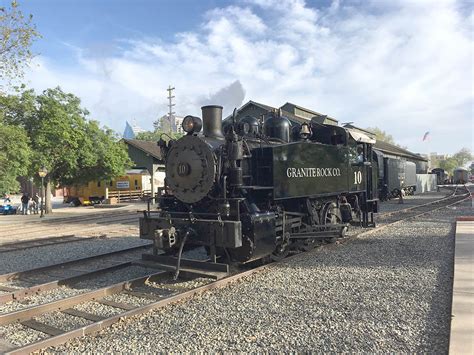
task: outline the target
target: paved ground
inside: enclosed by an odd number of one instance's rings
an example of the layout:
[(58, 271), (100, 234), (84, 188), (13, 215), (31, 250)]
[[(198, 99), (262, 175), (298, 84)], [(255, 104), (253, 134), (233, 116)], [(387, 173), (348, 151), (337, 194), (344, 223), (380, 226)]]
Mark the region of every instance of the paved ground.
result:
[(0, 244), (45, 237), (68, 235), (74, 235), (78, 237), (84, 236), (88, 237), (93, 236), (138, 236), (138, 212), (147, 208), (146, 203), (130, 203), (113, 207), (95, 208), (91, 206), (87, 207), (72, 207), (68, 205), (57, 205), (52, 214), (49, 214), (42, 218), (38, 215), (0, 215)]
[(450, 354), (474, 354), (474, 215), (473, 217), (457, 221), (456, 229), (455, 252), (455, 264), (453, 290), (453, 297), (450, 348)]

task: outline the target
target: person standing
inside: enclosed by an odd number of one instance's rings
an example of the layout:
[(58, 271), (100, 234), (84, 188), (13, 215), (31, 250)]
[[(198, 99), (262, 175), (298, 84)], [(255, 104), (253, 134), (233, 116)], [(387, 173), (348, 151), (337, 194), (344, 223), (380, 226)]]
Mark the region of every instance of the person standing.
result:
[(28, 211), (29, 197), (27, 193), (24, 193), (21, 198), (22, 208), (22, 213), (23, 215), (27, 215)]
[(39, 208), (40, 198), (38, 194), (39, 193), (35, 193), (35, 194), (32, 199), (33, 203), (33, 210), (34, 214), (38, 214), (39, 212)]

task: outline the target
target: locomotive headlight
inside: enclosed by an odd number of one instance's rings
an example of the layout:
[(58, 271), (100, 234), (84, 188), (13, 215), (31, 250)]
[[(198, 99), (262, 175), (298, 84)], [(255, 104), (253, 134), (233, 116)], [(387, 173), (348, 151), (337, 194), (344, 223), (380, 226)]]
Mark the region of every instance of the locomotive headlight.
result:
[(182, 124), (183, 131), (184, 131), (189, 134), (200, 132), (200, 131), (202, 127), (202, 120), (198, 117), (188, 115), (183, 119)]

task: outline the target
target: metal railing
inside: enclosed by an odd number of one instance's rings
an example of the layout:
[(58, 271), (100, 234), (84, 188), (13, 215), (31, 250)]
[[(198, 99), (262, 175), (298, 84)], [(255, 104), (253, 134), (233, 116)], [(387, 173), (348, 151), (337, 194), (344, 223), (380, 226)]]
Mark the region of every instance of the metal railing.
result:
[(122, 202), (123, 201), (134, 201), (145, 200), (150, 197), (152, 191), (148, 190), (117, 190), (115, 191), (109, 191), (108, 193), (108, 197), (109, 199), (114, 198), (116, 198), (118, 203)]

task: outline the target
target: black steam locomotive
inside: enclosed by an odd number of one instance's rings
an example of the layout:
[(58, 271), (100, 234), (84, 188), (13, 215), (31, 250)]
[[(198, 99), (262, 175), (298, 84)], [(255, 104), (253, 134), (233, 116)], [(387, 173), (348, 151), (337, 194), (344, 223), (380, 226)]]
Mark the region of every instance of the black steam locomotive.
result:
[(240, 263), (268, 257), (275, 259), (283, 257), (292, 249), (308, 250), (321, 241), (331, 241), (344, 236), (350, 222), (366, 226), (373, 224), (373, 214), (378, 209), (376, 169), (373, 165), (372, 139), (358, 132), (342, 127), (311, 122), (296, 124), (275, 111), (264, 120), (248, 116), (237, 122), (230, 119), (222, 131), (222, 106), (203, 106), (202, 119), (187, 115), (182, 124), (186, 136), (168, 143), (160, 139), (158, 143), (165, 158), (166, 174), (164, 193), (159, 196), (159, 209), (155, 211), (146, 210), (140, 220), (140, 237), (154, 241), (155, 253), (160, 250), (169, 254), (179, 252), (180, 257), (184, 245), (205, 245), (214, 263), (220, 255)]

